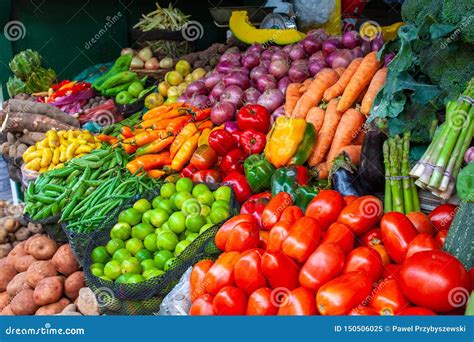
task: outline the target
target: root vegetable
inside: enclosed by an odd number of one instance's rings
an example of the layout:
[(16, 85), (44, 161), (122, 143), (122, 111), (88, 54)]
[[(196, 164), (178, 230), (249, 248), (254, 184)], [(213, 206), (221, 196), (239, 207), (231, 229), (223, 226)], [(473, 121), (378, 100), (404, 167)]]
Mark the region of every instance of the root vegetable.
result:
[(55, 267), (58, 272), (68, 276), (78, 271), (80, 267), (72, 250), (70, 244), (65, 244), (58, 248), (52, 259), (52, 263)]
[(16, 156), (14, 156), (18, 158), (22, 157), (22, 156), (27, 149), (29, 147), (26, 144), (22, 143), (21, 143), (17, 146), (16, 151)]
[(76, 128), (76, 127), (69, 125), (46, 116), (35, 114), (30, 114), (15, 112), (7, 112), (2, 123), (0, 130), (0, 132), (4, 132), (8, 131), (13, 132), (21, 132), (25, 129), (36, 132), (46, 132), (51, 129), (51, 126), (61, 130), (70, 130)]
[(23, 134), (19, 139), (19, 141), (27, 145), (33, 145), (37, 142), (45, 139), (45, 133), (39, 132), (31, 132), (26, 129), (23, 130)]
[(1, 311), (7, 306), (10, 304), (10, 295), (6, 292), (1, 292), (0, 295), (0, 311)]
[(6, 218), (3, 224), (8, 233), (14, 233), (19, 227), (20, 226), (18, 220), (14, 218)]
[(43, 229), (41, 225), (39, 224), (34, 224), (30, 222), (29, 222), (27, 226), (28, 229), (34, 234), (38, 234), (43, 232)]
[(80, 127), (79, 121), (75, 118), (56, 107), (48, 104), (39, 102), (29, 101), (14, 99), (10, 99), (7, 103), (5, 111), (8, 112), (15, 112), (21, 114), (28, 114), (32, 113), (45, 116), (56, 121), (72, 126), (76, 127)]
[(10, 253), (8, 254), (6, 262), (10, 265), (14, 267), (16, 261), (16, 257), (17, 258), (21, 256), (26, 255), (28, 254), (25, 248), (25, 242), (23, 241), (14, 246), (14, 247)]
[(0, 259), (5, 258), (6, 258), (9, 253), (10, 253), (13, 248), (12, 244), (10, 243), (5, 243), (1, 245), (0, 246)]
[(11, 309), (11, 307), (12, 306), (8, 305), (1, 311), (0, 315), (5, 316), (10, 316), (15, 315)]
[(35, 313), (39, 306), (34, 303), (33, 299), (33, 295), (34, 291), (30, 289), (24, 289), (13, 298), (10, 304), (11, 311), (16, 315), (31, 315)]
[(15, 145), (11, 145), (9, 146), (8, 155), (11, 157), (16, 157), (17, 153), (17, 146)]
[(11, 265), (5, 264), (7, 265), (2, 265), (4, 266), (0, 268), (0, 292), (2, 292), (6, 290), (8, 284), (14, 277), (17, 273), (16, 269)]
[(28, 284), (26, 282), (26, 272), (22, 272), (15, 275), (15, 276), (9, 283), (6, 290), (7, 292), (10, 296), (12, 298), (18, 294), (20, 292), (25, 289), (29, 289), (30, 288)]
[(57, 243), (53, 240), (45, 236), (41, 236), (34, 239), (29, 243), (28, 248), (28, 252), (34, 257), (38, 260), (46, 260), (51, 259), (58, 248)]
[(52, 277), (44, 278), (39, 282), (35, 288), (33, 296), (34, 303), (39, 306), (45, 305), (57, 302), (62, 296), (64, 291), (64, 276), (54, 276)]
[(33, 256), (29, 255), (26, 255), (16, 258), (15, 265), (16, 266), (14, 266), (17, 272), (24, 272), (28, 270), (28, 269), (31, 265), (32, 264), (37, 261)]
[(8, 240), (8, 234), (7, 230), (3, 227), (1, 227), (0, 230), (0, 243), (6, 243)]
[(59, 313), (63, 311), (65, 307), (69, 305), (70, 304), (70, 300), (64, 297), (55, 303), (50, 304), (42, 306), (36, 311), (35, 315), (54, 315)]
[(31, 234), (27, 227), (23, 227), (19, 229), (15, 232), (15, 237), (17, 241), (23, 241), (27, 239)]
[(43, 279), (49, 277), (56, 276), (57, 274), (56, 270), (53, 264), (49, 261), (37, 261), (30, 265), (27, 271), (26, 282), (31, 288), (35, 288), (38, 283)]
[(74, 300), (78, 297), (80, 289), (87, 286), (86, 285), (84, 279), (84, 273), (81, 271), (77, 271), (72, 274), (65, 280), (64, 287), (65, 295), (72, 300)]

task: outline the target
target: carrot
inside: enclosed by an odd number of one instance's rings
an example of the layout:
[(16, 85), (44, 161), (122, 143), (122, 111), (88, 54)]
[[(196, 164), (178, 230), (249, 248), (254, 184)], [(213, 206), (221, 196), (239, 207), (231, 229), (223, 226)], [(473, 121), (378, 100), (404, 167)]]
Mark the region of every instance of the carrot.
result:
[(319, 105), (325, 90), (337, 82), (338, 78), (339, 78), (337, 74), (333, 69), (325, 68), (320, 71), (310, 85), (305, 93), (301, 96), (292, 112), (292, 117), (297, 118), (305, 118), (309, 110), (313, 107)]
[(155, 169), (153, 170), (146, 171), (147, 175), (151, 177), (151, 178), (158, 179), (165, 175), (166, 173), (166, 172), (162, 170)]
[(379, 68), (381, 64), (377, 59), (375, 50), (364, 57), (356, 71), (344, 90), (344, 91), (338, 105), (338, 111), (344, 112), (351, 107), (357, 98), (364, 89), (370, 84), (371, 80)]
[(324, 109), (323, 109), (319, 107), (312, 107), (308, 112), (306, 117), (306, 121), (312, 123), (315, 129), (316, 134), (319, 132), (323, 124), (325, 113)]
[(364, 129), (362, 129), (356, 137), (350, 144), (351, 145), (362, 145), (363, 142), (366, 134), (366, 130)]
[(150, 143), (158, 139), (162, 139), (172, 134), (172, 133), (166, 130), (146, 130), (135, 135), (133, 140), (134, 144), (140, 147)]
[(320, 164), (316, 165), (316, 169), (318, 173), (318, 175), (317, 179), (328, 179), (329, 175), (329, 170), (327, 161), (322, 163), (318, 163)]
[(171, 159), (168, 151), (157, 154), (150, 154), (137, 157), (128, 163), (127, 163), (126, 167), (132, 174), (136, 172), (140, 168), (142, 167), (144, 171), (147, 171), (160, 168), (171, 163)]
[(193, 123), (189, 123), (181, 130), (174, 140), (170, 147), (170, 154), (171, 158), (175, 158), (174, 157), (180, 148), (185, 142), (188, 139), (198, 131), (195, 124)]
[(356, 138), (365, 122), (365, 116), (353, 108), (349, 108), (342, 116), (338, 126), (327, 157), (327, 161), (332, 162), (336, 155), (343, 147), (348, 145)]
[(334, 69), (338, 75), (340, 78), (341, 76), (344, 72), (346, 69), (342, 67), (340, 67), (335, 69)]
[(336, 83), (325, 91), (323, 97), (324, 101), (328, 102), (328, 101), (341, 95), (347, 85), (359, 66), (363, 58), (355, 58), (349, 65), (345, 70)]
[(285, 115), (287, 116), (291, 116), (291, 114), (297, 102), (301, 95), (298, 90), (303, 86), (301, 83), (292, 83), (287, 86), (286, 92), (285, 107)]
[(311, 156), (310, 157), (308, 162), (310, 166), (314, 166), (322, 162), (326, 154), (330, 148), (340, 120), (342, 115), (343, 114), (336, 109), (339, 100), (337, 98), (329, 101), (328, 105), (326, 109), (322, 127), (321, 128), (317, 135), (316, 142)]
[(387, 74), (388, 69), (385, 67), (377, 71), (372, 79), (368, 88), (367, 92), (362, 101), (360, 110), (362, 114), (367, 116), (369, 113), (376, 95), (382, 87), (385, 81)]
[(193, 154), (197, 147), (200, 134), (200, 132), (198, 132), (186, 139), (186, 141), (182, 144), (177, 152), (171, 162), (171, 166), (172, 170), (179, 172), (183, 169), (185, 165), (189, 162)]
[(313, 80), (312, 78), (309, 78), (305, 80), (302, 84), (302, 85), (299, 90), (300, 94), (302, 94), (307, 91), (309, 86)]
[(355, 102), (357, 103), (361, 103), (367, 92), (368, 88), (367, 86), (359, 95), (356, 100)]

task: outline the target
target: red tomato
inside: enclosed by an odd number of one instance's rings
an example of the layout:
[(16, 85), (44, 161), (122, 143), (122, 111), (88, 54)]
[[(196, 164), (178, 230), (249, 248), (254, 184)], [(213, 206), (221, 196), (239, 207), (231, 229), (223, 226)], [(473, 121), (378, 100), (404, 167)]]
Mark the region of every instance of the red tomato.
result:
[(216, 315), (244, 315), (246, 310), (247, 302), (247, 297), (242, 289), (232, 286), (225, 286), (216, 294), (213, 300), (213, 305), (214, 311)]
[(215, 295), (222, 287), (234, 284), (234, 269), (235, 265), (239, 259), (241, 254), (238, 252), (226, 252), (221, 254), (215, 262), (211, 267), (205, 276), (204, 281), (205, 290), (210, 293)]
[(380, 314), (375, 310), (369, 307), (363, 306), (357, 306), (348, 313), (348, 315), (359, 316), (376, 316)]
[(381, 258), (378, 252), (371, 248), (367, 247), (358, 247), (349, 253), (346, 260), (343, 271), (343, 274), (350, 273), (356, 271), (363, 271), (367, 273), (373, 282), (378, 280), (381, 276), (383, 267)]
[(190, 293), (191, 301), (194, 301), (198, 297), (205, 293), (205, 287), (203, 283), (205, 276), (211, 267), (215, 263), (211, 260), (202, 260), (195, 264), (192, 270), (190, 277)]
[(289, 207), (289, 206), (293, 205), (293, 200), (290, 194), (286, 192), (280, 192), (271, 199), (263, 211), (261, 219), (262, 223), (262, 228), (266, 230), (270, 230), (280, 219), (280, 217), (285, 208)]
[(323, 236), (321, 244), (326, 243), (335, 243), (339, 245), (347, 255), (353, 248), (354, 244), (354, 235), (350, 229), (346, 226), (340, 223), (336, 222), (330, 226)]
[(398, 313), (399, 316), (410, 316), (421, 315), (425, 316), (432, 315), (436, 315), (436, 313), (426, 308), (420, 307), (409, 307), (403, 310)]
[(298, 280), (299, 270), (300, 272), (298, 265), (289, 257), (278, 251), (266, 251), (262, 257), (262, 269), (263, 273), (270, 285), (273, 289), (281, 287), (291, 290), (299, 286)]
[(305, 262), (318, 245), (322, 234), (322, 230), (316, 219), (307, 216), (301, 218), (292, 225), (287, 237), (282, 244), (282, 252), (301, 263)]
[(199, 170), (204, 170), (209, 169), (214, 166), (217, 162), (218, 158), (217, 152), (211, 147), (208, 145), (204, 144), (199, 146), (193, 154), (189, 163), (194, 166)]
[(249, 297), (246, 311), (246, 315), (257, 315), (261, 316), (272, 315), (276, 315), (278, 312), (278, 308), (275, 304), (272, 298), (274, 292), (269, 288), (260, 288), (253, 292)]
[(427, 215), (421, 212), (411, 212), (407, 214), (406, 215), (412, 223), (419, 233), (425, 233), (432, 234), (434, 230), (434, 227), (429, 218)]
[(299, 281), (301, 285), (317, 292), (321, 286), (340, 275), (343, 269), (345, 260), (345, 253), (339, 245), (332, 243), (323, 243), (312, 253), (301, 269), (299, 276)]
[(370, 229), (374, 227), (383, 215), (383, 204), (376, 196), (364, 196), (357, 199), (349, 205), (344, 208), (337, 219), (338, 222), (346, 225), (355, 235), (361, 235)]
[(280, 223), (281, 221), (285, 222), (288, 222), (292, 224), (304, 216), (304, 214), (302, 210), (299, 206), (290, 206), (286, 208), (285, 208), (282, 213), (280, 219)]
[(257, 248), (260, 242), (259, 230), (258, 225), (254, 222), (242, 222), (235, 225), (233, 229), (229, 232), (226, 243), (225, 247), (225, 251), (228, 252), (235, 251), (242, 252), (253, 248)]
[(357, 271), (344, 274), (336, 278), (325, 284), (318, 290), (316, 298), (317, 303), (317, 307), (321, 315), (344, 315), (351, 311), (351, 309), (360, 304), (370, 293), (372, 289), (372, 284), (373, 280), (364, 271)]
[(269, 234), (269, 232), (267, 231), (260, 230), (259, 233), (259, 243), (258, 247), (264, 249), (264, 251), (267, 247), (268, 240)]
[(344, 201), (346, 206), (349, 205), (357, 199), (358, 197), (354, 195), (346, 195), (348, 196), (344, 196)]
[(373, 228), (368, 231), (361, 236), (360, 240), (362, 244), (363, 245), (367, 247), (371, 247), (375, 245), (379, 245), (382, 244), (381, 232), (379, 228)]
[(292, 223), (283, 221), (278, 221), (273, 227), (270, 231), (268, 240), (267, 249), (267, 250), (272, 251), (280, 251), (282, 242), (285, 240), (289, 233)]
[(403, 292), (411, 302), (416, 305), (424, 307), (437, 312), (448, 312), (458, 307), (456, 305), (459, 298), (463, 293), (467, 296), (470, 289), (470, 279), (467, 271), (458, 259), (443, 251), (436, 250), (432, 251), (423, 251), (415, 254), (410, 258), (406, 259), (400, 270), (399, 277), (399, 283)]
[(457, 211), (457, 206), (450, 204), (442, 204), (437, 207), (428, 215), (430, 220), (433, 224), (436, 231), (448, 230)]
[(221, 226), (216, 234), (215, 239), (215, 243), (217, 247), (222, 251), (224, 251), (226, 246), (227, 239), (229, 234), (236, 225), (242, 222), (256, 222), (252, 215), (248, 214), (240, 214), (229, 219)]
[(310, 290), (306, 288), (302, 287), (298, 287), (290, 292), (290, 293), (284, 302), (279, 308), (278, 315), (306, 315), (314, 315), (318, 314), (316, 306), (315, 294)]
[(396, 315), (402, 310), (406, 308), (410, 305), (407, 299), (400, 289), (400, 287), (395, 279), (385, 279), (376, 286), (371, 295), (370, 298), (369, 306), (373, 308), (378, 311), (382, 315)]
[(443, 248), (448, 232), (448, 230), (440, 230), (442, 231), (438, 231), (435, 236), (435, 241), (437, 245), (440, 249)]
[(190, 310), (189, 314), (192, 316), (203, 315), (207, 316), (210, 315), (214, 315), (213, 302), (214, 297), (210, 294), (203, 294), (194, 300), (190, 308)]
[(373, 249), (378, 252), (380, 256), (382, 261), (382, 265), (384, 265), (384, 266), (390, 263), (391, 261), (389, 256), (384, 246), (380, 244), (381, 245), (377, 245), (370, 247)]
[(430, 234), (426, 233), (421, 233), (411, 240), (411, 241), (408, 245), (406, 256), (406, 259), (410, 257), (414, 254), (421, 251), (430, 250), (435, 250), (439, 249), (437, 244), (435, 240)]
[(413, 238), (417, 236), (418, 232), (409, 219), (403, 214), (399, 212), (389, 212), (384, 215), (380, 223), (383, 244), (385, 247), (391, 259), (400, 264), (405, 258), (409, 244)]
[(397, 264), (391, 264), (391, 263), (384, 266), (382, 277), (385, 279), (386, 278), (391, 278), (398, 279), (399, 273), (399, 271), (401, 266)]
[(326, 230), (332, 223), (336, 222), (338, 217), (345, 205), (343, 197), (340, 193), (334, 190), (321, 190), (311, 201), (308, 205), (306, 211), (305, 215), (317, 219), (323, 230)]
[(234, 270), (235, 284), (240, 288), (248, 295), (249, 295), (256, 290), (262, 287), (266, 287), (267, 283), (265, 278), (262, 273), (261, 258), (263, 251), (256, 249), (243, 252), (240, 258), (235, 265)]

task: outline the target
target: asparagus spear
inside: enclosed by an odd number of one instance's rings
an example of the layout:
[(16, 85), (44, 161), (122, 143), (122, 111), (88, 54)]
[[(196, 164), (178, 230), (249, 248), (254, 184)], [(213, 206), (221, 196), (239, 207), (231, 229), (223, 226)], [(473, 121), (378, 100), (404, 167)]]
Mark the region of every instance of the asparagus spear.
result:
[(390, 162), (390, 166), (391, 182), (393, 205), (393, 211), (398, 211), (402, 213), (404, 212), (403, 201), (403, 194), (400, 179), (395, 177), (400, 176), (399, 160), (400, 162), (396, 138), (389, 138)]
[(413, 199), (412, 198), (413, 206), (413, 211), (418, 212), (421, 210), (420, 205), (418, 193), (417, 188), (415, 184), (415, 182), (413, 178), (411, 178), (410, 181), (412, 187), (412, 191)]
[(383, 145), (384, 162), (385, 172), (385, 186), (384, 207), (384, 212), (388, 212), (392, 211), (392, 199), (390, 173), (389, 149), (388, 141), (386, 140)]
[(402, 157), (401, 172), (403, 188), (403, 195), (405, 215), (413, 211), (413, 196), (412, 192), (411, 179), (409, 178), (408, 171), (409, 169), (408, 158), (410, 146), (410, 132), (405, 132), (403, 136), (402, 146)]

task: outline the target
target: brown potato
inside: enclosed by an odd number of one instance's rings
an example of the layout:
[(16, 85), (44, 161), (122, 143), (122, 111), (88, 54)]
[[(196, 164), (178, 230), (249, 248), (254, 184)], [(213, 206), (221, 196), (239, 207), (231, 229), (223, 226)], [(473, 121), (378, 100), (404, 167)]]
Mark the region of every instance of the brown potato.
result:
[(39, 281), (45, 278), (50, 277), (58, 275), (57, 274), (56, 270), (51, 261), (46, 261), (40, 260), (42, 261), (37, 261), (31, 264), (27, 271), (26, 282), (31, 288), (35, 288)]
[(0, 268), (0, 292), (1, 292), (5, 291), (7, 287), (9, 282), (12, 280), (17, 273), (16, 269), (12, 266), (7, 264)]
[(15, 315), (11, 309), (11, 307), (12, 306), (8, 305), (0, 312), (0, 315), (7, 316), (7, 315), (10, 316)]
[(28, 270), (29, 266), (33, 263), (37, 261), (33, 256), (29, 255), (24, 255), (16, 258), (15, 264), (15, 268), (17, 271), (18, 272), (24, 272)]
[(18, 220), (18, 219), (11, 217), (7, 218), (6, 218), (3, 224), (3, 225), (8, 232), (13, 233), (19, 228), (20, 224)]
[(39, 236), (29, 242), (28, 247), (28, 252), (34, 257), (38, 260), (48, 260), (52, 258), (58, 247), (57, 243), (53, 240), (45, 236)]
[(75, 272), (77, 272), (80, 268), (79, 264), (69, 244), (65, 244), (58, 248), (52, 259), (52, 262), (58, 272), (68, 276)]
[(30, 289), (24, 289), (19, 293), (12, 299), (10, 304), (11, 310), (15, 315), (31, 315), (35, 313), (39, 306), (34, 303), (33, 296), (34, 291)]
[(23, 256), (28, 254), (27, 250), (25, 248), (25, 241), (22, 241), (16, 245), (8, 255), (6, 259), (6, 262), (12, 266), (15, 266), (16, 260), (18, 257)]
[(34, 291), (33, 299), (36, 305), (41, 306), (57, 302), (62, 296), (64, 291), (64, 276), (54, 276), (45, 278), (39, 281)]
[(5, 307), (9, 305), (10, 301), (10, 296), (8, 292), (1, 292), (0, 295), (0, 311), (2, 311)]
[(63, 297), (58, 301), (54, 303), (42, 306), (36, 311), (35, 315), (52, 315), (60, 313), (66, 306), (70, 304), (70, 300), (67, 298)]
[(64, 285), (65, 293), (66, 296), (71, 299), (74, 300), (78, 297), (79, 291), (81, 288), (86, 287), (84, 279), (84, 273), (81, 271), (77, 271), (69, 276), (66, 280)]
[(19, 273), (11, 280), (6, 289), (8, 293), (12, 298), (15, 296), (24, 289), (28, 289), (30, 288), (26, 281), (27, 272)]

